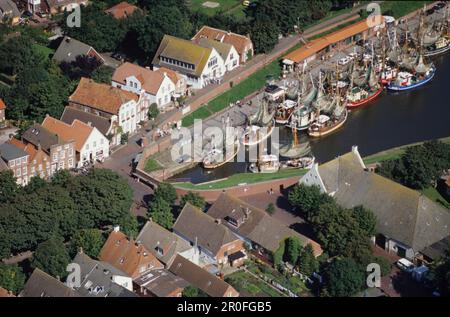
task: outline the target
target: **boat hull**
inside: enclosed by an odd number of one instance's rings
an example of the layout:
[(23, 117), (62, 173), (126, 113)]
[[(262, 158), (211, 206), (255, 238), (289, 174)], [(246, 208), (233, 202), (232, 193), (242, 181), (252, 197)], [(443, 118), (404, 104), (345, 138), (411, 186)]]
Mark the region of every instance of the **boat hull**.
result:
[(432, 70), (434, 71), (426, 78), (418, 82), (408, 86), (401, 86), (394, 84), (391, 82), (387, 87), (388, 90), (393, 91), (404, 91), (414, 89), (424, 85), (431, 81), (434, 77), (436, 70)]
[(346, 110), (344, 118), (340, 121), (334, 126), (328, 129), (321, 130), (317, 131), (308, 130), (308, 135), (311, 137), (323, 137), (337, 130), (343, 126), (346, 121), (348, 116), (348, 112)]
[(239, 151), (240, 147), (240, 143), (238, 141), (235, 146), (235, 152), (229, 157), (224, 160), (225, 161), (214, 163), (207, 163), (203, 162), (202, 165), (204, 169), (214, 169), (224, 165), (225, 164), (233, 160), (237, 155)]
[(428, 51), (424, 53), (425, 58), (426, 57), (430, 57), (435, 56), (446, 53), (446, 52), (450, 51), (450, 44), (445, 47), (432, 51)]
[(368, 103), (372, 101), (378, 97), (381, 93), (383, 91), (383, 87), (381, 86), (376, 92), (367, 98), (361, 100), (357, 102), (347, 102), (347, 103), (346, 107), (349, 109), (356, 108), (363, 105)]

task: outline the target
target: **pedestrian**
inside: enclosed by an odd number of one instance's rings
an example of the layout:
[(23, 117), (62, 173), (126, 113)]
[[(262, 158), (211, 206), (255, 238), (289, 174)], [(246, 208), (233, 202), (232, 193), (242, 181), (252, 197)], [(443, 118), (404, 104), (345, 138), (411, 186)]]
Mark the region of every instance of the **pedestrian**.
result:
[(273, 189), (271, 187), (270, 192), (271, 196), (273, 193)]

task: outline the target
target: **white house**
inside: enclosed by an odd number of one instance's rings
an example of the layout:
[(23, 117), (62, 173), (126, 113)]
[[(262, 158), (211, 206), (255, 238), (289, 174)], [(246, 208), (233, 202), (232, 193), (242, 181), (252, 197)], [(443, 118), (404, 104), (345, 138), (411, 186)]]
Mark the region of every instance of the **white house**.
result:
[(204, 47), (210, 48), (214, 48), (221, 56), (224, 62), (225, 68), (227, 72), (231, 71), (239, 66), (239, 55), (236, 49), (233, 45), (227, 43), (221, 42), (206, 38), (201, 38), (198, 42), (198, 44)]
[(206, 86), (213, 81), (220, 80), (224, 75), (226, 70), (223, 58), (216, 49), (204, 47), (190, 41), (166, 35), (165, 35), (162, 40), (152, 63), (154, 71), (164, 67), (171, 69), (180, 73), (186, 77), (188, 86), (189, 84), (194, 89), (200, 89)]
[(163, 109), (171, 102), (174, 96), (176, 88), (174, 83), (170, 78), (167, 73), (153, 71), (127, 62), (118, 67), (114, 73), (112, 79), (112, 86), (139, 94), (143, 93), (145, 98), (150, 104), (155, 103), (157, 104), (158, 108)]
[(147, 120), (147, 116), (149, 105), (148, 100), (146, 100), (143, 92), (139, 95), (135, 93), (104, 84), (100, 84), (86, 78), (81, 78), (78, 86), (74, 93), (69, 98), (69, 105), (81, 110), (103, 117), (108, 118), (116, 128), (111, 139), (112, 145), (120, 145), (121, 135), (125, 133), (134, 134), (138, 128), (139, 122)]
[(81, 167), (88, 163), (98, 160), (102, 161), (109, 156), (109, 140), (93, 126), (82, 122), (78, 120), (74, 120), (71, 125), (49, 116), (48, 116), (43, 121), (42, 126), (53, 133), (58, 135), (62, 140), (75, 140), (75, 146), (77, 158), (77, 167)]

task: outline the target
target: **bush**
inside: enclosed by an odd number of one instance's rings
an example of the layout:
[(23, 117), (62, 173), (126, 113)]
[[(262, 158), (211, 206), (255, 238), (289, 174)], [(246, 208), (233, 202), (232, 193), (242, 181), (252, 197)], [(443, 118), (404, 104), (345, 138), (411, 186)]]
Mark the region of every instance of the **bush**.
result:
[(156, 103), (152, 103), (149, 108), (148, 113), (148, 115), (149, 119), (156, 119), (160, 112)]
[(121, 141), (120, 141), (122, 145), (127, 144), (128, 142), (129, 137), (129, 133), (128, 132), (126, 133), (121, 134)]
[(275, 207), (273, 203), (269, 203), (266, 209), (266, 212), (271, 215), (273, 215), (275, 212)]

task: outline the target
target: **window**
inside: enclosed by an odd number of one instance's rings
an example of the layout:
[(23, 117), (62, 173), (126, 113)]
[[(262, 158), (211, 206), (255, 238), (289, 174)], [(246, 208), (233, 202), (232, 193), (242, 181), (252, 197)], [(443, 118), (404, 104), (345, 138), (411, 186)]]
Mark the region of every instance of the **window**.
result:
[(16, 177), (20, 177), (21, 175), (21, 169), (20, 168), (16, 170)]
[(209, 61), (208, 66), (210, 68), (216, 65), (217, 63), (217, 59), (218, 58), (214, 57)]
[(90, 144), (86, 143), (86, 150), (89, 150), (89, 145)]
[(24, 166), (22, 172), (23, 175), (26, 175), (27, 173), (27, 166)]
[(71, 168), (73, 167), (73, 159), (69, 159), (68, 162), (68, 167)]
[(62, 162), (59, 162), (59, 169), (64, 169), (64, 164), (65, 166), (64, 161), (60, 161)]
[(27, 163), (27, 157), (23, 157), (25, 158), (22, 158), (22, 163), (25, 164)]
[(21, 164), (21, 159), (17, 159), (15, 164), (17, 165), (15, 166), (20, 166)]
[(93, 147), (96, 148), (97, 147), (97, 143), (95, 140), (93, 143)]
[(60, 158), (63, 159), (65, 158), (65, 152), (63, 149), (60, 153)]
[(11, 160), (9, 164), (10, 167), (14, 167), (15, 165), (15, 161), (13, 160)]
[(68, 156), (70, 157), (73, 156), (73, 148), (70, 148), (68, 152)]
[(35, 166), (32, 166), (31, 169), (31, 173), (34, 174), (35, 172)]
[(39, 164), (38, 166), (38, 170), (41, 171), (42, 171), (42, 164)]
[(57, 153), (54, 153), (53, 156), (53, 160), (55, 163), (58, 159), (58, 157)]

